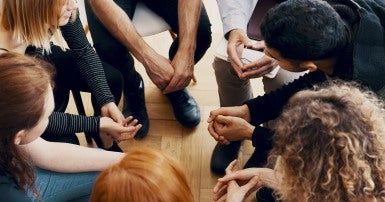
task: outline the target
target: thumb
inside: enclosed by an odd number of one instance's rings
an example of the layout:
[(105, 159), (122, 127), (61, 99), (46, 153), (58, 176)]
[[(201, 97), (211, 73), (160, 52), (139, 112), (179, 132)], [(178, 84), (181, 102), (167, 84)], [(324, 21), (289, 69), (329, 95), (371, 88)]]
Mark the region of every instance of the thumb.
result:
[(215, 118), (215, 122), (219, 123), (220, 124), (226, 125), (230, 123), (229, 118), (231, 117), (220, 115)]

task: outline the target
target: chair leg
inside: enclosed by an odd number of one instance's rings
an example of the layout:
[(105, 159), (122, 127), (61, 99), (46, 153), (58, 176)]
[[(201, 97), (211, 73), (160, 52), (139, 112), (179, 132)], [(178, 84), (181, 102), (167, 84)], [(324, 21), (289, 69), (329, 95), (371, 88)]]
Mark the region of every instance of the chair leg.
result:
[[(79, 115), (87, 116), (86, 115), (84, 107), (80, 93), (80, 91), (76, 90), (72, 90), (72, 94), (75, 102), (75, 104)], [(88, 144), (91, 144), (92, 142), (91, 134), (85, 132), (85, 137)]]

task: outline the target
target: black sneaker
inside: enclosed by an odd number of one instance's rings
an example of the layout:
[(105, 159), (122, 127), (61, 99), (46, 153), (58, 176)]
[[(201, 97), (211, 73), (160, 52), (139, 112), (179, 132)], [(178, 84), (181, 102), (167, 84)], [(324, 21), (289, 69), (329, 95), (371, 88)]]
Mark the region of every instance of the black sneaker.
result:
[(184, 90), (176, 91), (165, 95), (169, 98), (169, 99), (172, 105), (173, 111), (175, 116), (179, 123), (188, 128), (192, 128), (196, 126), (200, 123), (200, 110), (198, 105), (194, 98), (188, 93), (187, 89), (182, 89)]
[(241, 141), (234, 141), (229, 144), (230, 145), (225, 145), (218, 143), (217, 144), (214, 149), (213, 152), (211, 159), (210, 165), (212, 172), (213, 172), (219, 175), (223, 175), (225, 174), (225, 170), (230, 163), (234, 160), (238, 158), (238, 155), (241, 144)]
[(145, 102), (144, 83), (141, 77), (140, 78), (140, 83), (136, 91), (132, 91), (125, 93), (124, 94), (124, 99), (123, 108), (122, 112), (125, 117), (132, 116), (136, 119), (138, 120), (138, 121), (142, 126), (137, 133), (134, 138), (139, 139), (140, 139), (146, 136), (148, 132), (149, 128), (149, 120), (146, 108)]

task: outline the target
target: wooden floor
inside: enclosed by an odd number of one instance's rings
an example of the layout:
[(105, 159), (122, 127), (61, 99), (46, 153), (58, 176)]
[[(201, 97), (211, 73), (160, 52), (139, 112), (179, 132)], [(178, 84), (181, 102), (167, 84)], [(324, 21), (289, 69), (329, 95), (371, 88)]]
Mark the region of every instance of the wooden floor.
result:
[[(191, 83), (188, 89), (197, 101), (200, 107), (201, 113), (201, 122), (195, 129), (188, 129), (184, 128), (175, 120), (170, 103), (167, 99), (155, 86), (148, 77), (142, 65), (136, 61), (136, 67), (143, 77), (145, 84), (145, 88), (146, 104), (150, 120), (150, 128), (148, 136), (141, 140), (130, 140), (121, 142), (120, 145), (123, 150), (127, 151), (135, 147), (146, 147), (146, 146), (158, 148), (167, 152), (180, 161), (185, 170), (189, 182), (193, 192), (195, 201), (200, 202), (207, 202), (212, 201), (212, 190), (218, 177), (210, 171), (210, 160), (212, 152), (216, 142), (209, 134), (207, 130), (208, 125), (206, 121), (209, 115), (210, 111), (219, 107), (219, 101), (217, 91), (217, 86), (212, 66), (213, 56), (213, 52), (222, 35), (222, 27), (216, 3), (216, 1), (204, 0), (212, 25), (213, 39), (212, 45), (203, 58), (195, 67), (195, 74), (197, 78), (197, 83)], [(148, 43), (156, 50), (163, 55), (167, 55), (169, 46), (171, 42), (170, 35), (166, 32), (157, 35), (145, 38)], [(249, 141), (244, 143), (239, 156), (239, 159), (242, 164), (246, 162), (253, 149)], [(92, 115), (92, 108), (89, 99), (89, 94), (85, 93), (81, 95), (86, 106), (86, 113)], [(262, 90), (260, 79), (255, 79), (253, 83), (255, 87), (255, 94), (260, 94)], [(77, 113), (72, 100), (67, 111), (71, 113)], [(87, 146), (94, 146), (86, 144), (83, 134), (78, 134), (81, 144)], [(248, 201), (256, 200), (252, 197)]]

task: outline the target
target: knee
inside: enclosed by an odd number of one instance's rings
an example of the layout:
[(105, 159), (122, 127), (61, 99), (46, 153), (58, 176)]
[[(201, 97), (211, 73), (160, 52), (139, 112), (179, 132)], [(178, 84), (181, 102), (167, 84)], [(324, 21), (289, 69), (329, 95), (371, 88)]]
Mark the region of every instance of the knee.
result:
[(107, 82), (111, 90), (114, 95), (117, 93), (121, 92), (123, 88), (124, 79), (123, 78), (122, 73), (108, 63), (102, 62)]
[(210, 46), (212, 41), (211, 25), (209, 23), (209, 25), (202, 27), (199, 30), (198, 28), (197, 37), (197, 51), (205, 52)]
[(127, 53), (127, 51), (124, 46), (117, 42), (118, 41), (113, 41), (105, 40), (107, 41), (99, 42), (94, 44), (94, 47), (99, 56), (103, 61), (107, 61), (108, 63), (112, 64), (117, 61), (122, 60)]

